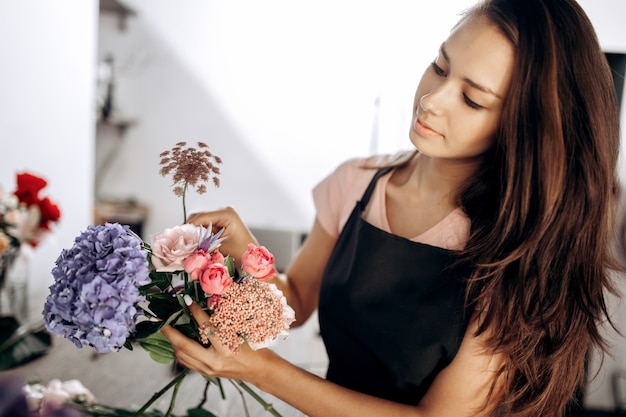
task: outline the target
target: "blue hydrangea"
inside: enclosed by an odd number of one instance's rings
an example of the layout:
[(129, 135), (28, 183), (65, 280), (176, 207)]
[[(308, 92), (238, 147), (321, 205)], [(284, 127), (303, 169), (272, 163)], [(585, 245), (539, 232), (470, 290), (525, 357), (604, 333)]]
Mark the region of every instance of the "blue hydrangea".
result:
[(84, 345), (91, 346), (99, 352), (119, 351), (127, 339), (134, 334), (136, 321), (141, 312), (138, 304), (146, 299), (140, 294), (139, 287), (149, 282), (149, 268), (146, 251), (140, 238), (129, 230), (128, 226), (117, 224), (107, 223), (103, 225), (90, 226), (75, 239), (73, 247), (62, 251), (57, 260), (52, 272), (55, 281), (51, 286), (43, 311), (44, 319), (48, 330), (71, 341), (80, 348)]

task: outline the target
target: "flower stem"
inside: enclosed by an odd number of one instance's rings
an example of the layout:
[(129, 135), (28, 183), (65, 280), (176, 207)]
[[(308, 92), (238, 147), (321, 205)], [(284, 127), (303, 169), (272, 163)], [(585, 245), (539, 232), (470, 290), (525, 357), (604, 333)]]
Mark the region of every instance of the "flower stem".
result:
[(182, 195), (183, 215), (184, 219), (183, 220), (183, 224), (187, 223), (187, 219), (186, 200), (186, 194), (188, 187), (188, 183), (189, 182), (185, 181)]
[[(159, 391), (154, 394), (132, 417), (138, 417), (142, 416), (145, 411), (159, 398), (173, 386), (177, 386), (173, 394), (170, 404), (170, 408), (172, 407), (176, 396), (178, 387), (189, 371), (190, 370), (186, 368), (174, 378), (164, 387)], [(172, 411), (168, 409), (168, 415)]]
[(261, 404), (266, 411), (276, 417), (282, 417), (280, 413), (276, 410), (274, 408), (272, 404), (268, 403), (262, 398), (244, 382), (240, 380), (233, 380), (238, 385), (245, 391), (260, 404)]
[(179, 389), (183, 379), (181, 377), (176, 383), (174, 387), (174, 388), (168, 409), (165, 415), (165, 417), (170, 417), (172, 412), (175, 405), (175, 402), (177, 395)]

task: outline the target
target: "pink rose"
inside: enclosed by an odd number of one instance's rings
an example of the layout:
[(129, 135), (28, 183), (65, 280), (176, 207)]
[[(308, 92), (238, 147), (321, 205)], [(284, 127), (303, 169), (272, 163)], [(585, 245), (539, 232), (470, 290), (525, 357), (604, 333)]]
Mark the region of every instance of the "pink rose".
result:
[(203, 272), (213, 263), (224, 264), (225, 259), (223, 255), (217, 250), (209, 254), (207, 254), (204, 250), (200, 249), (185, 259), (183, 263), (185, 271), (189, 273), (192, 280), (198, 280)]
[(233, 281), (229, 274), (227, 267), (219, 263), (213, 263), (206, 268), (199, 277), (201, 287), (205, 293), (215, 295), (221, 295), (233, 282)]
[(158, 272), (176, 272), (184, 269), (183, 261), (197, 250), (201, 231), (199, 227), (191, 224), (184, 224), (175, 227), (166, 229), (162, 232), (152, 236), (152, 262)]
[(211, 263), (215, 263), (224, 264), (225, 260), (225, 258), (222, 253), (217, 250), (215, 250), (210, 254), (211, 256)]
[(248, 246), (248, 250), (242, 255), (242, 266), (245, 272), (254, 277), (260, 281), (266, 281), (277, 275), (277, 272), (274, 266), (274, 255), (262, 246), (258, 247), (251, 243)]
[(183, 263), (185, 271), (189, 273), (192, 280), (198, 280), (203, 271), (211, 264), (210, 254), (209, 256), (204, 250), (199, 250), (185, 259)]

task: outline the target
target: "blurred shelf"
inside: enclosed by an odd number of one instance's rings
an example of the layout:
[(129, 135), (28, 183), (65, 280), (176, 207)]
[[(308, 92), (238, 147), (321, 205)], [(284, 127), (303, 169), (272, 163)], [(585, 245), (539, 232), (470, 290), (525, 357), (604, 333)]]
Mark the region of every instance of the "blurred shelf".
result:
[(94, 211), (94, 224), (102, 224), (106, 222), (115, 223), (119, 223), (123, 225), (127, 225), (136, 233), (141, 237), (143, 233), (143, 227), (149, 212), (148, 207), (135, 201), (111, 200), (99, 200), (95, 202)]
[(115, 128), (120, 137), (123, 136), (127, 129), (131, 127), (137, 123), (137, 120), (128, 118), (114, 118), (105, 120), (98, 119), (97, 124), (97, 128), (106, 128), (108, 127)]
[(136, 16), (136, 11), (117, 0), (100, 0), (99, 5), (99, 9), (101, 13), (112, 13), (118, 16), (119, 23), (118, 24), (120, 30), (124, 30), (126, 27), (126, 21), (128, 17)]

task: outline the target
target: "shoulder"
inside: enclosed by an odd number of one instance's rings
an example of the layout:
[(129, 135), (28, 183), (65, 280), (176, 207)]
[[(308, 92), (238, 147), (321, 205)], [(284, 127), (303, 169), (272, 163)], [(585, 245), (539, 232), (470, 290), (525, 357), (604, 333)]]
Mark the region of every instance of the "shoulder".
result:
[(352, 158), (345, 161), (339, 165), (325, 178), (315, 187), (328, 186), (344, 190), (356, 188), (362, 191), (360, 185), (369, 183), (377, 171), (379, 169), (393, 164), (397, 158), (395, 155), (389, 155), (377, 155), (366, 157)]
[(365, 190), (379, 168), (386, 166), (393, 165), (395, 155), (376, 155), (374, 156), (348, 159), (340, 164), (327, 176), (313, 188), (313, 197), (318, 219), (325, 230), (332, 236), (338, 236), (339, 232), (345, 223), (356, 203), (362, 196)]

